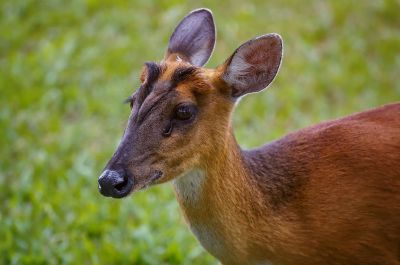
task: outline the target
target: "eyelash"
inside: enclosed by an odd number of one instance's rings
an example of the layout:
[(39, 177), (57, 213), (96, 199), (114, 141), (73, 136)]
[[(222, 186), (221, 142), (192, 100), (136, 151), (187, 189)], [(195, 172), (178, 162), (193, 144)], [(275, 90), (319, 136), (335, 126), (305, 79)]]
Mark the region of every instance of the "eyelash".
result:
[(131, 109), (133, 107), (134, 99), (132, 96), (130, 96), (126, 99), (125, 99), (123, 103), (126, 104), (130, 103), (129, 104)]

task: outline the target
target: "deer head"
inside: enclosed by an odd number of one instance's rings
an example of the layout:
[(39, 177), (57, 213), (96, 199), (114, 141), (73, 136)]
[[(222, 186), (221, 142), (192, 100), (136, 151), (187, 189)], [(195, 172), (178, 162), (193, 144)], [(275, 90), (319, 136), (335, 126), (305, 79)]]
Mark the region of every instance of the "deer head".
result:
[(211, 56), (215, 43), (215, 29), (212, 13), (206, 9), (198, 9), (188, 14), (177, 26), (170, 39), (164, 59), (158, 63), (151, 62), (145, 63), (141, 76), (141, 84), (139, 89), (129, 97), (131, 112), (122, 140), (98, 181), (100, 193), (117, 198), (125, 197), (131, 192), (151, 185), (165, 182), (180, 176), (195, 168), (203, 168), (207, 160), (211, 159), (226, 142), (227, 137), (231, 132), (231, 115), (234, 105), (238, 98), (246, 94), (260, 91), (271, 83), (278, 71), (282, 55), (282, 40), (278, 34), (267, 34), (244, 43), (221, 65), (215, 69), (201, 68)]

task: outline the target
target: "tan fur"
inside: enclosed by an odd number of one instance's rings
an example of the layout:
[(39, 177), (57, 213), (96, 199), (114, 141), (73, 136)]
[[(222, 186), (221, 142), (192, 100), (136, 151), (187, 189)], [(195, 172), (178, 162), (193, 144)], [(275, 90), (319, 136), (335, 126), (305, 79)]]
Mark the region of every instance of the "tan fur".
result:
[[(185, 178), (185, 173), (195, 169), (204, 172), (204, 179), (196, 181), (196, 174), (186, 181), (185, 185), (175, 185), (178, 201), (189, 226), (207, 250), (225, 264), (298, 264), (399, 264), (400, 222), (400, 103), (389, 105), (304, 129), (260, 148), (262, 156), (243, 151), (239, 147), (232, 132), (231, 115), (235, 104), (228, 96), (230, 89), (220, 77), (226, 67), (222, 66), (215, 70), (199, 68), (197, 75), (177, 85), (178, 102), (195, 102), (201, 110), (199, 119), (192, 130), (190, 144), (186, 145), (184, 155), (178, 167), (171, 168), (166, 164), (162, 166), (167, 175), (157, 183), (164, 182), (176, 177)], [(159, 80), (167, 81), (178, 67), (187, 66), (184, 62), (164, 62), (164, 71)], [(287, 183), (288, 187), (295, 181), (302, 183), (296, 188), (279, 187), (274, 181)], [(285, 194), (275, 199), (268, 196), (281, 188), (286, 189)], [(189, 198), (184, 188), (192, 185), (190, 192), (195, 193), (196, 199)], [(262, 172), (262, 178), (255, 178), (255, 174), (267, 164), (269, 168)], [(168, 155), (182, 157), (181, 148)], [(171, 139), (165, 139), (167, 145)]]
[[(193, 232), (204, 247), (224, 264), (279, 264), (283, 265), (352, 264), (400, 264), (400, 103), (388, 105), (310, 127), (291, 134), (257, 149), (246, 151), (241, 150), (233, 134), (231, 119), (235, 102), (231, 96), (232, 88), (221, 78), (226, 70), (226, 64), (214, 69), (197, 68), (195, 73), (178, 83), (172, 92), (166, 92), (177, 69), (190, 66), (186, 61), (166, 60), (161, 65), (162, 71), (144, 102), (151, 102), (164, 93), (169, 93), (163, 103), (166, 110), (154, 109), (147, 119), (156, 120), (177, 105), (189, 102), (196, 105), (199, 110), (195, 122), (183, 131), (161, 139), (157, 144), (150, 145), (153, 135), (159, 137), (161, 130), (154, 121), (138, 126), (132, 113), (130, 126), (136, 130), (145, 130), (138, 137), (131, 141), (129, 131), (108, 166), (112, 168), (119, 164), (127, 165), (125, 169), (134, 179), (136, 189), (174, 179), (176, 194), (184, 216)], [(154, 169), (163, 172), (163, 176), (152, 183), (149, 179)], [(141, 78), (146, 81), (146, 69)]]
[[(213, 24), (208, 10), (198, 10), (186, 16), (187, 27), (208, 22), (209, 29), (198, 33), (206, 45), (194, 51), (192, 43), (184, 36), (192, 31), (174, 32), (173, 45), (174, 51), (190, 51), (190, 54), (167, 53), (161, 64), (147, 64), (141, 75), (142, 86), (131, 101), (132, 110), (125, 133), (102, 178), (102, 182), (114, 186), (106, 186), (102, 194), (119, 198), (144, 187), (173, 180), (177, 198), (187, 223), (202, 245), (224, 264), (328, 265), (377, 264), (400, 265), (400, 103), (394, 103), (339, 119), (322, 123), (296, 132), (258, 148), (246, 151), (240, 148), (234, 137), (231, 121), (234, 106), (238, 97), (259, 91), (270, 84), (278, 71), (282, 55), (282, 40), (278, 34), (268, 34), (249, 41), (240, 46), (224, 64), (215, 69), (208, 69), (192, 66), (188, 61), (207, 62), (213, 46)], [(177, 119), (176, 108), (187, 103), (196, 110), (191, 119)], [(184, 78), (175, 77), (184, 68), (190, 68)], [(122, 194), (120, 185), (130, 185)], [(165, 128), (172, 128), (170, 134), (164, 134)], [(116, 185), (116, 180), (126, 180)]]
[[(266, 261), (276, 264), (399, 264), (400, 220), (400, 141), (400, 123), (398, 118), (400, 114), (400, 104), (395, 104), (300, 131), (286, 137), (300, 141), (299, 145), (304, 145), (321, 140), (329, 145), (322, 147), (320, 157), (315, 158), (314, 147), (294, 153), (287, 144), (282, 144), (282, 153), (290, 153), (290, 157), (302, 156), (302, 161), (309, 159), (307, 183), (299, 193), (297, 199), (292, 201), (283, 208), (275, 211), (265, 201), (263, 193), (251, 180), (251, 174), (244, 164), (242, 154), (231, 133), (231, 127), (225, 128), (229, 133), (219, 139), (219, 145), (209, 157), (205, 158), (203, 167), (208, 177), (202, 186), (200, 198), (195, 205), (186, 203), (185, 198), (177, 196), (185, 217), (191, 227), (196, 226), (209, 230), (218, 240), (214, 248), (203, 242), (209, 252), (226, 264), (253, 264)], [(289, 141), (284, 138), (282, 142)]]

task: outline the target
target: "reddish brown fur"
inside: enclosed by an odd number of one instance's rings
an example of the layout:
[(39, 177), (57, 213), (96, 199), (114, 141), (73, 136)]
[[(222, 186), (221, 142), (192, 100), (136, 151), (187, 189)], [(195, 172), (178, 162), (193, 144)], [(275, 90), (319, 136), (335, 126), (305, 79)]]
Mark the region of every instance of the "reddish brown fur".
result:
[[(216, 70), (200, 69), (197, 74), (177, 87), (181, 101), (195, 101), (208, 116), (198, 122), (201, 127), (209, 130), (197, 130), (191, 153), (197, 159), (182, 164), (179, 173), (194, 167), (204, 170), (207, 177), (201, 188), (199, 200), (194, 204), (188, 201), (177, 192), (177, 197), (185, 217), (192, 229), (199, 225), (216, 240), (217, 248), (206, 246), (207, 250), (225, 264), (255, 264), (267, 261), (277, 264), (399, 264), (400, 220), (400, 103), (385, 106), (304, 129), (255, 150), (242, 151), (234, 139), (230, 118), (234, 104), (226, 94), (229, 90), (220, 78), (223, 66)], [(166, 61), (164, 73), (159, 80), (168, 80), (176, 68), (186, 64)], [(175, 177), (176, 173), (159, 181), (163, 182)]]
[[(211, 133), (207, 131), (198, 131), (204, 135), (196, 139), (207, 139), (193, 149), (193, 154), (205, 154), (197, 160), (196, 167), (205, 171), (207, 178), (202, 186), (200, 199), (194, 204), (188, 202), (177, 193), (178, 199), (185, 217), (190, 226), (200, 225), (211, 232), (221, 246), (217, 250), (210, 248), (206, 249), (226, 264), (250, 264), (267, 260), (275, 264), (399, 264), (400, 220), (400, 103), (385, 106), (304, 129), (252, 151), (242, 151), (233, 136), (230, 118), (233, 104), (224, 94), (229, 90), (219, 78), (222, 70), (207, 70), (203, 69), (196, 78), (177, 87), (181, 97), (194, 101), (203, 101), (204, 113), (214, 113), (202, 122), (202, 128), (213, 128)], [(175, 62), (166, 73), (172, 73), (177, 66)], [(202, 91), (201, 97), (194, 91)]]
[[(399, 104), (394, 104), (319, 125), (300, 131), (268, 145), (256, 151), (242, 152), (236, 143), (231, 132), (225, 143), (206, 163), (207, 179), (203, 186), (201, 200), (195, 207), (185, 204), (183, 197), (178, 199), (188, 222), (200, 223), (219, 234), (226, 247), (223, 253), (211, 253), (227, 264), (247, 264), (258, 261), (268, 260), (275, 264), (399, 264), (400, 220), (400, 139)], [(271, 190), (276, 189), (274, 181), (283, 182), (278, 178), (291, 178), (286, 183), (299, 182), (299, 187), (288, 187), (295, 190), (270, 198)], [(256, 177), (265, 168), (263, 175)]]
[[(244, 43), (226, 63), (214, 70), (198, 67), (180, 82), (173, 81), (177, 69), (194, 66), (184, 61), (205, 62), (212, 52), (185, 54), (167, 53), (150, 85), (146, 83), (149, 69), (143, 71), (141, 79), (144, 83), (140, 90), (140, 100), (134, 103), (126, 131), (117, 150), (107, 166), (101, 181), (107, 184), (114, 180), (105, 178), (123, 179), (118, 172), (122, 172), (132, 179), (133, 190), (174, 179), (176, 194), (183, 213), (190, 227), (204, 247), (224, 264), (278, 264), (282, 265), (363, 264), (400, 264), (400, 103), (394, 103), (339, 119), (322, 123), (296, 132), (254, 150), (244, 151), (238, 145), (233, 134), (231, 117), (236, 99), (244, 94), (259, 91), (270, 83), (278, 70), (281, 58), (282, 44), (280, 37), (275, 34), (268, 34)], [(193, 122), (174, 127), (174, 132), (167, 137), (161, 136), (164, 126), (174, 119), (174, 109), (182, 103), (189, 103), (196, 106), (198, 112)], [(191, 46), (185, 35), (193, 31), (174, 31), (171, 46), (178, 50), (190, 51), (195, 47), (209, 47), (214, 43), (209, 41), (204, 45)], [(204, 21), (210, 22), (210, 14), (205, 10), (191, 12), (184, 20), (190, 27), (202, 25)], [(209, 27), (199, 40), (212, 40), (213, 24), (209, 23)], [(105, 186), (107, 196), (119, 196), (119, 191)], [(149, 115), (139, 119), (141, 109)]]

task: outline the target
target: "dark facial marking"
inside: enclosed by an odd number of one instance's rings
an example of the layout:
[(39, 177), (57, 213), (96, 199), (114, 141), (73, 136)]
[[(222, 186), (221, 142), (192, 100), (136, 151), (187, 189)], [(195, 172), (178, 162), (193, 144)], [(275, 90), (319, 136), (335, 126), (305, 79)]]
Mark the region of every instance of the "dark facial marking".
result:
[(164, 137), (166, 137), (170, 136), (172, 132), (173, 126), (172, 122), (170, 121), (166, 127), (164, 128), (163, 133), (162, 133)]
[(138, 98), (138, 104), (141, 105), (144, 101), (147, 96), (151, 93), (153, 87), (153, 83), (157, 80), (162, 72), (163, 69), (160, 65), (153, 62), (146, 62), (147, 76), (144, 84), (139, 88), (138, 93), (137, 100)]
[[(147, 101), (142, 105), (140, 109), (137, 117), (137, 121), (139, 124), (142, 123), (155, 107), (161, 103), (159, 102), (161, 102), (166, 99), (173, 87), (170, 86), (167, 90), (164, 90), (164, 92), (153, 97)], [(148, 104), (146, 103), (149, 102)]]
[(149, 84), (150, 84), (156, 80), (159, 76), (162, 71), (162, 69), (160, 65), (156, 63), (152, 62), (146, 62), (147, 71), (148, 71), (146, 83)]
[(196, 73), (197, 69), (197, 68), (192, 66), (190, 67), (181, 67), (177, 68), (172, 76), (172, 82), (173, 86), (175, 86), (179, 83), (186, 79), (190, 78), (192, 76)]
[[(138, 110), (137, 121), (139, 124), (142, 123), (155, 107), (165, 100), (170, 93), (178, 84), (184, 80), (189, 78), (195, 74), (198, 68), (192, 66), (188, 67), (180, 67), (175, 70), (171, 78), (171, 82), (157, 82), (157, 80), (160, 76), (163, 70), (164, 70), (162, 66), (158, 64), (151, 62), (146, 63), (147, 71), (147, 77), (145, 83), (141, 86), (137, 92), (137, 102)], [(159, 92), (157, 96), (157, 91), (161, 91)], [(148, 95), (152, 94), (152, 96)]]

